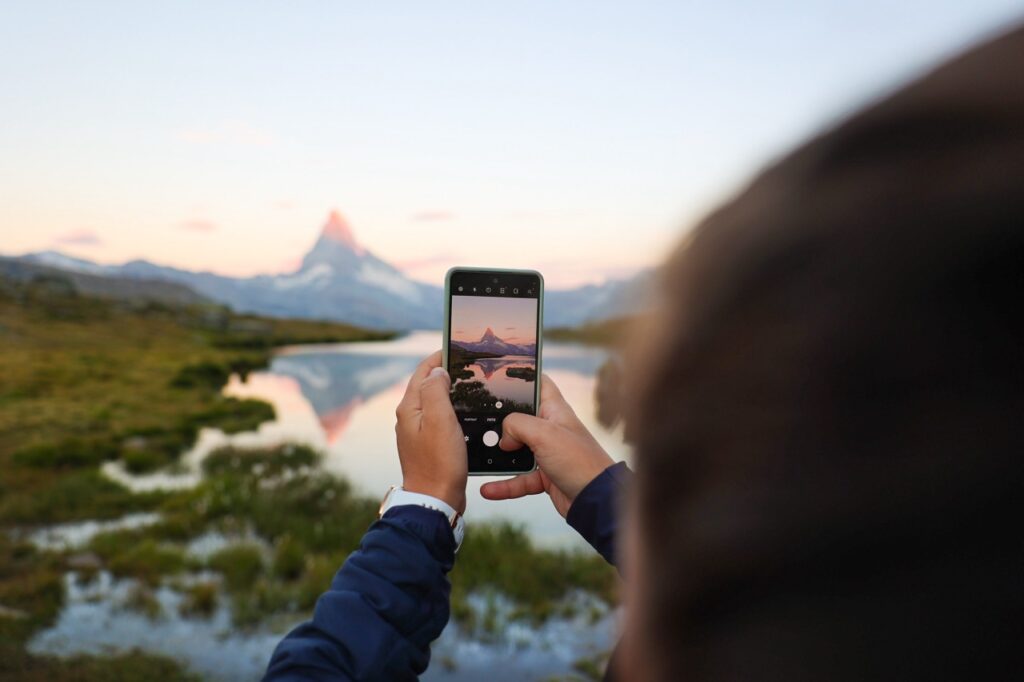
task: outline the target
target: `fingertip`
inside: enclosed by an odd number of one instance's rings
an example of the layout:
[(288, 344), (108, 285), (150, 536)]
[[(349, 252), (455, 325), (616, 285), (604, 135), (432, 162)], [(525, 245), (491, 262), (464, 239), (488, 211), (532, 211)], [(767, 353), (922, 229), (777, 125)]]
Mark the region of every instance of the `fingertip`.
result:
[(481, 485), (479, 491), (482, 497), (486, 499), (497, 499), (499, 484), (499, 482), (489, 482)]
[(503, 428), (508, 428), (508, 425), (515, 429), (515, 424), (523, 418), (530, 416), (519, 412), (511, 412), (506, 414), (502, 420)]
[(425, 388), (437, 383), (443, 386), (447, 389), (450, 385), (450, 377), (447, 371), (441, 367), (434, 367), (423, 380), (422, 385)]
[(435, 351), (435, 352), (424, 358), (420, 363), (418, 370), (422, 377), (425, 374), (429, 375), (429, 373), (434, 368), (442, 367), (442, 355), (440, 351)]

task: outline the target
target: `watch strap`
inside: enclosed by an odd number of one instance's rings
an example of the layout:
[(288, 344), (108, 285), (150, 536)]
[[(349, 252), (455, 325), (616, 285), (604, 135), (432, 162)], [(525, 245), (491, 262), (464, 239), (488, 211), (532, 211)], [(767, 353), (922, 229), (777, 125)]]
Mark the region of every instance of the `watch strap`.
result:
[(391, 486), (383, 500), (379, 512), (379, 517), (383, 516), (388, 510), (394, 507), (406, 505), (420, 506), (437, 511), (445, 515), (453, 532), (457, 551), (461, 546), (465, 532), (465, 522), (463, 516), (450, 505), (441, 499), (429, 495), (407, 491), (401, 486)]

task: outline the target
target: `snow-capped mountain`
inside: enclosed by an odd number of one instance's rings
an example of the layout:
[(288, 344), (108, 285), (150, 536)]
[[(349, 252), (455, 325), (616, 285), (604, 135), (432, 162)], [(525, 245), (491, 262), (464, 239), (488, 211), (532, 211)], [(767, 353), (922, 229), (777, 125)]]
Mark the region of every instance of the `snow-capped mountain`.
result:
[(536, 355), (536, 344), (514, 344), (499, 338), (489, 326), (478, 342), (471, 342), (457, 341), (452, 343), (466, 350), (475, 352), (490, 353), (501, 355)]
[(52, 251), (26, 255), (25, 259), (58, 268), (92, 274), (182, 283), (204, 296), (227, 305), (238, 311), (278, 316), (336, 320), (374, 328), (405, 329), (437, 327), (442, 314), (442, 290), (413, 280), (357, 243), (349, 224), (339, 212), (332, 211), (323, 227), (316, 242), (295, 272), (279, 275), (262, 275), (245, 278), (234, 278), (207, 272), (197, 272), (159, 265), (143, 260), (135, 260), (119, 265), (100, 265)]
[[(338, 211), (332, 211), (322, 228), (317, 240), (296, 271), (284, 274), (238, 278), (159, 265), (145, 260), (134, 260), (118, 265), (102, 265), (54, 251), (26, 254), (22, 259), (53, 268), (99, 276), (172, 282), (185, 285), (202, 296), (227, 305), (238, 311), (276, 316), (334, 320), (375, 328), (394, 329), (435, 329), (440, 326), (443, 308), (443, 288), (414, 280), (368, 250), (357, 241), (349, 224)], [(643, 310), (648, 276), (642, 275), (634, 279), (614, 281), (567, 290), (546, 291), (545, 326), (570, 326)]]

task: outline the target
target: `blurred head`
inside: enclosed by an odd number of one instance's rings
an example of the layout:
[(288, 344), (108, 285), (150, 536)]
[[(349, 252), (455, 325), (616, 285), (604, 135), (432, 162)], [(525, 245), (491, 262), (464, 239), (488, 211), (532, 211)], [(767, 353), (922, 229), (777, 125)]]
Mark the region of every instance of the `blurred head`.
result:
[(627, 679), (811, 679), (939, 677), (980, 671), (1012, 651), (1008, 627), (1022, 612), (1020, 531), (1011, 523), (1021, 492), (1024, 433), (1024, 85), (1024, 29), (969, 53), (808, 144), (758, 178), (739, 197), (705, 220), (663, 268), (661, 317), (641, 348), (643, 370), (629, 423), (636, 446), (637, 482), (628, 573), (632, 591), (623, 662)]

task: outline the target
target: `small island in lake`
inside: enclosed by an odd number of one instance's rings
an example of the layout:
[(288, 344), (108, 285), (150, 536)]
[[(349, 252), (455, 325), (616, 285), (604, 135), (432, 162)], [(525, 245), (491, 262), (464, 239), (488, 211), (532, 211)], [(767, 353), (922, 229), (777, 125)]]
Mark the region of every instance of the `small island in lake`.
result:
[(536, 380), (536, 367), (511, 367), (506, 370), (506, 376), (521, 379), (528, 382), (532, 382)]

